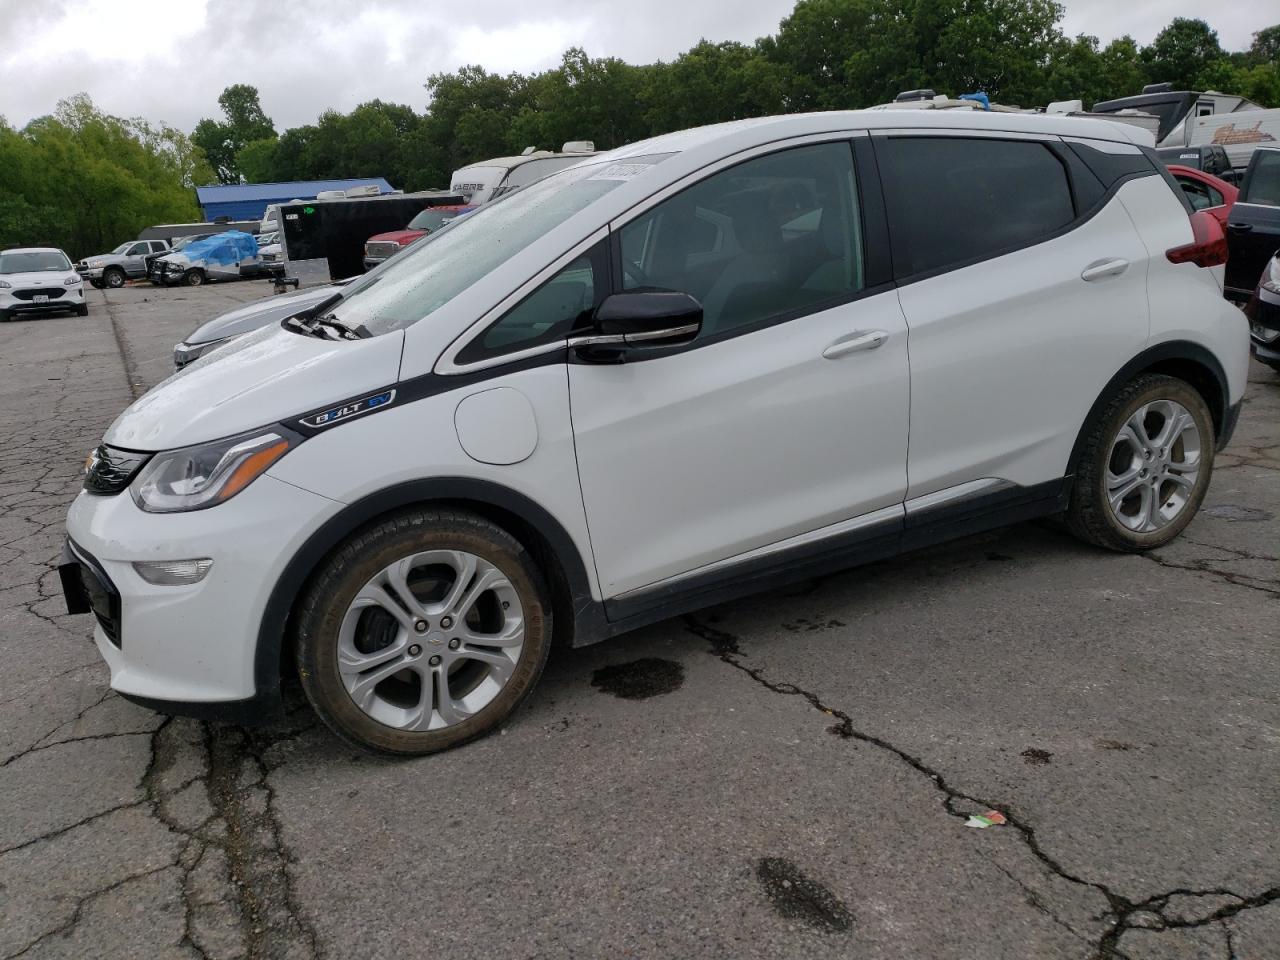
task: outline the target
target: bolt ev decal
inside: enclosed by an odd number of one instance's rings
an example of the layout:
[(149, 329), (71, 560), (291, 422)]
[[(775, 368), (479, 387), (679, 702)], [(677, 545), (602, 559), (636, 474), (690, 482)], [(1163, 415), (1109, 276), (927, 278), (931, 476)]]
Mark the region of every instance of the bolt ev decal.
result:
[(304, 426), (316, 429), (329, 426), (368, 412), (390, 405), (394, 400), (396, 393), (394, 389), (343, 404), (322, 412), (302, 417), (298, 422)]

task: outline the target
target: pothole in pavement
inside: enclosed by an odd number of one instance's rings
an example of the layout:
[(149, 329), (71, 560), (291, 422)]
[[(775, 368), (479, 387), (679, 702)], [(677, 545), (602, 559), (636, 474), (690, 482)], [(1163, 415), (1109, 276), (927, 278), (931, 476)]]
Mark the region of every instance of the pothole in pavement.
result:
[(680, 688), (684, 681), (684, 670), (680, 663), (658, 658), (642, 658), (631, 662), (609, 665), (595, 671), (592, 678), (592, 686), (622, 699), (639, 700), (670, 693)]
[(852, 926), (853, 916), (848, 907), (825, 886), (809, 877), (792, 862), (783, 858), (771, 857), (762, 859), (757, 863), (756, 874), (774, 910), (783, 918), (799, 921), (824, 932), (844, 932)]

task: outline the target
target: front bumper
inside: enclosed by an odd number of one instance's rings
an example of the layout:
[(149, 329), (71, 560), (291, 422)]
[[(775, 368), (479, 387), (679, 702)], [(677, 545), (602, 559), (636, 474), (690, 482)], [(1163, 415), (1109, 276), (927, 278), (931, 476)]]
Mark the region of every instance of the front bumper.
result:
[(84, 279), (89, 280), (97, 280), (101, 279), (103, 273), (104, 267), (100, 266), (91, 267), (78, 265), (75, 268), (77, 273)]
[[(61, 286), (47, 288), (48, 292), (37, 293), (33, 290), (0, 288), (0, 311), (15, 313), (49, 313), (63, 311), (77, 310), (85, 304), (83, 286), (79, 284), (73, 287)], [(43, 302), (37, 302), (34, 298), (37, 294), (48, 298)], [(15, 293), (31, 294), (31, 298), (15, 296)]]
[[(279, 703), (278, 663), (261, 684), (255, 658), (262, 615), (279, 573), (310, 534), (341, 508), (341, 504), (264, 475), (232, 500), (210, 509), (177, 514), (145, 514), (127, 493), (101, 497), (81, 492), (67, 515), (68, 553), (61, 571), (69, 612), (95, 613), (94, 640), (111, 673), (111, 687), (124, 696), (170, 712), (244, 719), (252, 712), (271, 713)], [(133, 562), (211, 557), (214, 565), (199, 583), (181, 586), (151, 585), (136, 572)]]

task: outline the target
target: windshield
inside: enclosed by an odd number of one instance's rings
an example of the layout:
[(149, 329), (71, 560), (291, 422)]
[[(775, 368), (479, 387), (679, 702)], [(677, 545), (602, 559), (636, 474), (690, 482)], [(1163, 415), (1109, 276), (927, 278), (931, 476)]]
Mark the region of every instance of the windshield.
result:
[(374, 335), (408, 327), (427, 316), (576, 213), (667, 155), (659, 155), (612, 163), (605, 162), (565, 170), (482, 207), (388, 259), (378, 274), (378, 282), (349, 293), (335, 311), (339, 319), (351, 328), (361, 324)]
[(60, 251), (33, 251), (29, 252), (12, 252), (0, 253), (0, 274), (10, 274), (36, 272), (69, 271), (71, 267), (70, 260)]

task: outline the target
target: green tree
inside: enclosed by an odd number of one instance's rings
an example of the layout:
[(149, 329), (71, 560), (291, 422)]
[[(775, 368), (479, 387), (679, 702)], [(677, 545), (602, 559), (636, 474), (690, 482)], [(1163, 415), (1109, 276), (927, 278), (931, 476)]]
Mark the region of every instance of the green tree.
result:
[(1258, 31), (1253, 34), (1253, 41), (1249, 51), (1250, 58), (1256, 63), (1275, 63), (1280, 60), (1280, 23)]
[(242, 182), (242, 174), (238, 166), (238, 156), (248, 143), (276, 137), (274, 125), (261, 108), (257, 87), (245, 84), (235, 84), (224, 89), (218, 100), (225, 120), (202, 119), (195, 128), (192, 139), (204, 152), (215, 171), (219, 182), (229, 184)]
[(166, 126), (102, 114), (85, 94), (60, 101), (54, 115), (35, 119), (19, 132), (0, 122), (0, 169), (5, 170), (5, 191), (0, 197), (0, 245), (46, 243), (62, 247), (75, 258), (97, 252), (136, 236), (143, 227), (159, 223), (193, 221), (200, 217), (191, 184), (207, 181), (212, 175), (201, 153), (184, 134)]
[(1149, 83), (1170, 82), (1175, 90), (1195, 89), (1195, 80), (1216, 62), (1225, 57), (1216, 32), (1203, 20), (1178, 17), (1158, 33), (1152, 44), (1141, 51), (1141, 59), (1146, 69)]

